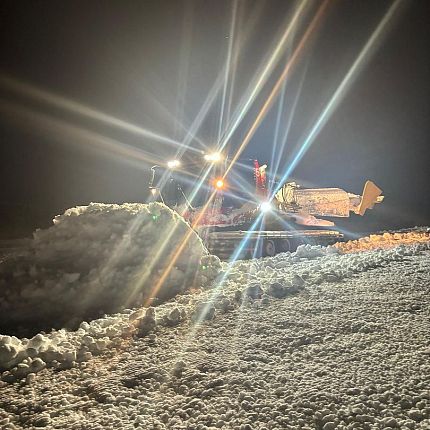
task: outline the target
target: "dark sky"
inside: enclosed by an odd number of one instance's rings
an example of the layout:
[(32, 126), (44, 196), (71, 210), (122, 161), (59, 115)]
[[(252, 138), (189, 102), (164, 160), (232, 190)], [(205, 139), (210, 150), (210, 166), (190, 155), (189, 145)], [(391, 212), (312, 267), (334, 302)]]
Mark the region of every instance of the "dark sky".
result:
[[(227, 99), (231, 93), (231, 114), (224, 113), (225, 126), (270, 55), (300, 2), (271, 0), (131, 1), (13, 1), (0, 2), (0, 160), (1, 164), (0, 237), (11, 237), (29, 234), (34, 228), (48, 226), (52, 217), (69, 207), (94, 201), (107, 202), (145, 201), (148, 170), (154, 160), (164, 159), (174, 153), (175, 147), (86, 115), (75, 103), (180, 142), (197, 116), (218, 76), (222, 76), (230, 40), (234, 62), (228, 81)], [(429, 175), (430, 53), (429, 1), (402, 1), (349, 81), (322, 128), (290, 176), (307, 185), (341, 187), (360, 194), (365, 179), (373, 179), (384, 191), (387, 200), (364, 219), (353, 218), (340, 223), (348, 229), (363, 230), (403, 227), (430, 223)], [(279, 161), (279, 174), (285, 170), (303, 143), (375, 29), (393, 5), (392, 1), (362, 0), (358, 1), (332, 0), (288, 75), (282, 100), (278, 97), (246, 149), (244, 155), (271, 162), (276, 132), (276, 120), (280, 106), (279, 137), (290, 126), (284, 150), (276, 150), (274, 162)], [(231, 153), (238, 147), (288, 60), (293, 53), (322, 2), (310, 1), (289, 44), (285, 46), (269, 78), (230, 140), (228, 147)], [(222, 86), (190, 145), (201, 150), (200, 141), (209, 146), (217, 142), (222, 95)], [(232, 12), (236, 6), (235, 33), (230, 32)], [(59, 104), (52, 103), (53, 96), (61, 97)]]

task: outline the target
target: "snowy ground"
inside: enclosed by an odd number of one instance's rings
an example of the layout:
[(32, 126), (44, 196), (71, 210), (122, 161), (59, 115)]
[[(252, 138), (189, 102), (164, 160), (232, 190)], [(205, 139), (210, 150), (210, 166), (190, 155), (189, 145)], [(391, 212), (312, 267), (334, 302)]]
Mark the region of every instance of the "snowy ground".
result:
[[(237, 430), (314, 429), (430, 429), (430, 255), (428, 243), (343, 255), (335, 254), (333, 249), (303, 248), (296, 254), (282, 254), (268, 259), (239, 262), (233, 266), (223, 265), (227, 280), (213, 284), (215, 288), (182, 295), (175, 301), (156, 307), (156, 315), (124, 311), (113, 318), (119, 328), (132, 324), (135, 329), (134, 335), (116, 336), (103, 353), (87, 360), (73, 360), (70, 369), (62, 370), (47, 368), (20, 381), (2, 384), (0, 402), (0, 427), (6, 429), (42, 427), (57, 429), (233, 429)], [(95, 322), (92, 327), (83, 325), (80, 332), (62, 334), (69, 339), (84, 339), (90, 350), (104, 324)]]

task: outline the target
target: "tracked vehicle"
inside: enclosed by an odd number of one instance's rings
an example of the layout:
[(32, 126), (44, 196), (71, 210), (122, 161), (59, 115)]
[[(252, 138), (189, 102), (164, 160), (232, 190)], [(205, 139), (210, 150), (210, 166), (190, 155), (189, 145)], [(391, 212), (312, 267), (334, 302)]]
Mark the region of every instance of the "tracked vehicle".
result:
[[(258, 160), (240, 160), (225, 174), (228, 163), (219, 153), (203, 155), (207, 168), (201, 173), (201, 164), (195, 161), (183, 162), (172, 160), (165, 166), (153, 166), (150, 187), (152, 199), (162, 201), (183, 216), (195, 229), (204, 241), (210, 252), (223, 259), (262, 256), (272, 256), (279, 252), (293, 251), (301, 244), (311, 244), (330, 245), (343, 239), (343, 234), (336, 229), (334, 222), (325, 218), (340, 217), (349, 217), (351, 212), (363, 216), (367, 210), (383, 200), (382, 190), (369, 180), (365, 184), (362, 195), (353, 194), (339, 188), (305, 188), (294, 182), (277, 183), (273, 180), (269, 183), (266, 172), (267, 166), (259, 164)], [(278, 190), (273, 194), (270, 190)]]

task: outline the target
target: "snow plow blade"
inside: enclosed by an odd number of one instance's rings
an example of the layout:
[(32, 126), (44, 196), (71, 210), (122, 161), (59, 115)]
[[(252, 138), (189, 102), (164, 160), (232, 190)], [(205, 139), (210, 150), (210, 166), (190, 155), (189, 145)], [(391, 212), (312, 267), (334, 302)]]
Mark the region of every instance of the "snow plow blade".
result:
[(382, 190), (371, 181), (366, 181), (363, 191), (360, 205), (358, 209), (358, 214), (362, 216), (364, 215), (367, 209), (371, 209), (375, 203), (378, 203), (382, 201), (384, 197), (381, 196)]

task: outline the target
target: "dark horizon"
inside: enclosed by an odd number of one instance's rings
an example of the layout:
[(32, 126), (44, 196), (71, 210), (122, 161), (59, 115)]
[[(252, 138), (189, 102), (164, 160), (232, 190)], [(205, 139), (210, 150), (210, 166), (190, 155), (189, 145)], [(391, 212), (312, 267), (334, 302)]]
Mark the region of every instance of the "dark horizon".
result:
[[(145, 202), (151, 162), (166, 159), (176, 148), (83, 113), (83, 106), (177, 141), (182, 141), (223, 69), (232, 36), (232, 56), (237, 58), (236, 69), (231, 72), (226, 95), (231, 94), (231, 115), (301, 2), (270, 1), (164, 1), (143, 2), (21, 1), (1, 2), (0, 115), (0, 158), (1, 162), (0, 239), (27, 236), (36, 228), (49, 226), (53, 217), (70, 207), (96, 202)], [(371, 231), (428, 225), (430, 214), (429, 184), (430, 50), (429, 6), (427, 1), (366, 1), (359, 2), (331, 1), (288, 77), (282, 97), (278, 97), (243, 154), (270, 163), (277, 130), (276, 119), (280, 115), (279, 134), (283, 134), (291, 123), (285, 149), (276, 153), (274, 161), (280, 160), (280, 174), (286, 171), (364, 46), (391, 7), (396, 6), (395, 12), (342, 95), (341, 99), (289, 177), (306, 185), (339, 187), (359, 194), (366, 179), (371, 179), (383, 189), (385, 201), (363, 217), (340, 220), (339, 225), (351, 231)], [(290, 46), (286, 46), (266, 83), (230, 140), (228, 148), (232, 154), (242, 140), (322, 2), (310, 2)], [(202, 150), (201, 142), (210, 146), (218, 140), (222, 87), (190, 145)], [(235, 31), (230, 35), (232, 15), (236, 4)], [(224, 125), (233, 116), (225, 114)]]

